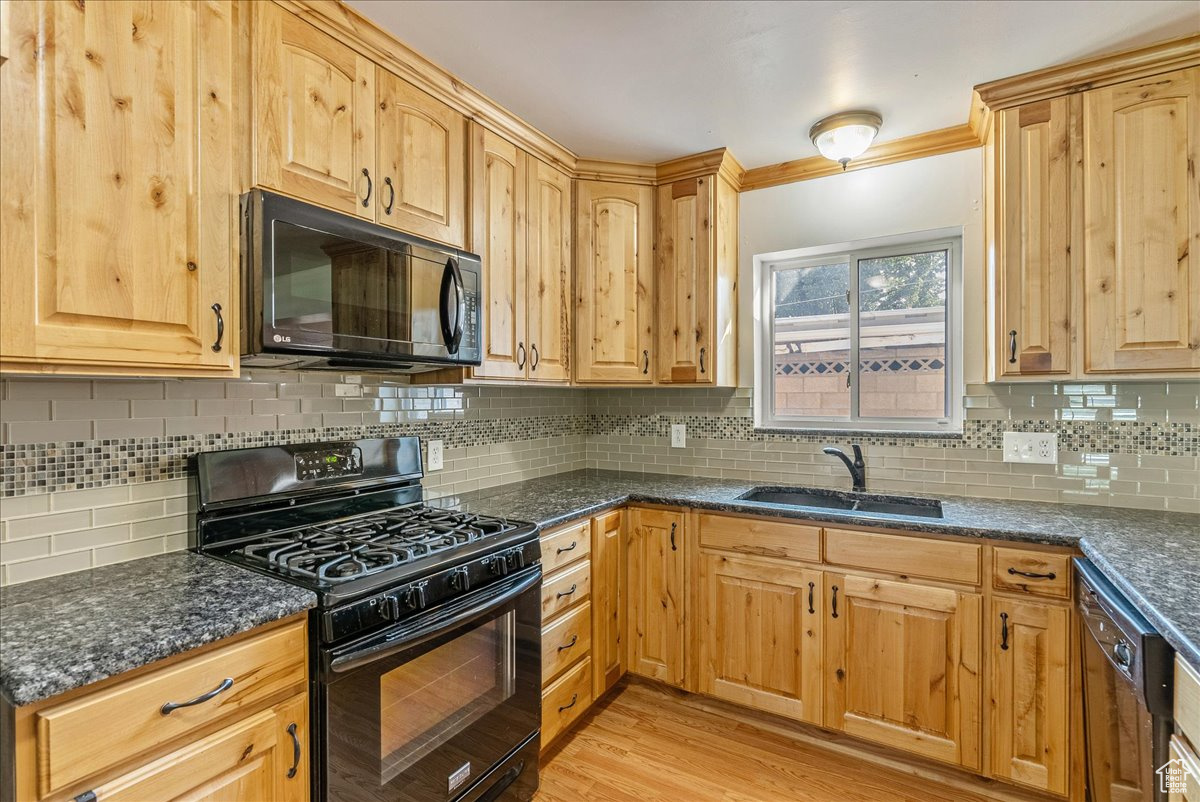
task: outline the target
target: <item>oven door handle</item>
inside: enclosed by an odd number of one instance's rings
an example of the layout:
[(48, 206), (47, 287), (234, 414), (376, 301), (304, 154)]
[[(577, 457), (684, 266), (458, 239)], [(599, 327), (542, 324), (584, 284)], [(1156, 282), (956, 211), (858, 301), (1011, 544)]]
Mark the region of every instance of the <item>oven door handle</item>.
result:
[(328, 664), (330, 671), (337, 673), (344, 673), (419, 645), (448, 631), (490, 615), (538, 584), (542, 578), (541, 566), (537, 565), (527, 571), (510, 577), (506, 580), (487, 587), (472, 596), (469, 601), (465, 598), (461, 600), (461, 609), (450, 609), (426, 622), (392, 630), (382, 642), (364, 649), (348, 649), (345, 654), (332, 657)]

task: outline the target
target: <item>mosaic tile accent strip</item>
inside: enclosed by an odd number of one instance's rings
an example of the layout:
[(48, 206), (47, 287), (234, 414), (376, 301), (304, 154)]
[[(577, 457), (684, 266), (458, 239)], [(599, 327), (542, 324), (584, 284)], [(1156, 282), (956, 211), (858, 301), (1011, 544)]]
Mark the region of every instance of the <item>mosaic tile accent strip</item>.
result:
[[(916, 358), (878, 359), (860, 361), (860, 372), (867, 373), (890, 372), (896, 373), (939, 372), (945, 367), (944, 360), (936, 357)], [(784, 361), (777, 359), (775, 365), (775, 375), (836, 375), (844, 373), (847, 368), (848, 362), (844, 360), (838, 361)]]

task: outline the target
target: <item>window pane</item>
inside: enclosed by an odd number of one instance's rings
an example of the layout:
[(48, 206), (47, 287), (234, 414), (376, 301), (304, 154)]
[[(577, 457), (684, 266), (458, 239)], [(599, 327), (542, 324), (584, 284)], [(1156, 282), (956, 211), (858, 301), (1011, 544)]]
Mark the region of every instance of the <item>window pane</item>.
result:
[(860, 386), (859, 404), (861, 417), (938, 418), (946, 417), (946, 312), (948, 251), (937, 251), (859, 260), (860, 344), (859, 356)]
[(774, 348), (774, 402), (776, 415), (797, 415), (821, 417), (848, 417), (850, 413), (850, 391), (847, 381), (850, 348), (849, 263), (844, 262), (775, 271)]

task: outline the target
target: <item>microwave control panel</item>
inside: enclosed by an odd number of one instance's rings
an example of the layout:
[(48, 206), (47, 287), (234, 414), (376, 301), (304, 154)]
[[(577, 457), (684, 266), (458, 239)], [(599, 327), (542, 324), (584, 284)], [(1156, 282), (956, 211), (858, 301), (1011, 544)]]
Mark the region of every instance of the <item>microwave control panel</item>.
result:
[(297, 479), (306, 481), (357, 476), (362, 474), (363, 470), (361, 451), (354, 445), (341, 446), (301, 452), (294, 454)]

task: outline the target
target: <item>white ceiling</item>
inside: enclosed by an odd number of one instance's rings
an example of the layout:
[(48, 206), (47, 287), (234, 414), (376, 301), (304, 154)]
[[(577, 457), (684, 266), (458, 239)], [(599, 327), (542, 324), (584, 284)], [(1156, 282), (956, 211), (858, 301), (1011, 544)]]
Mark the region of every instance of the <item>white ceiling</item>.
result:
[(1078, 58), (1200, 31), (1200, 0), (1021, 2), (851, 2), (847, 0), (800, 2), (736, 2), (597, 0), (348, 0), (398, 38), (584, 157), (653, 162), (727, 145), (748, 168), (815, 154), (806, 132), (814, 121), (831, 113), (861, 106), (883, 114), (882, 141), (966, 122), (973, 85)]

